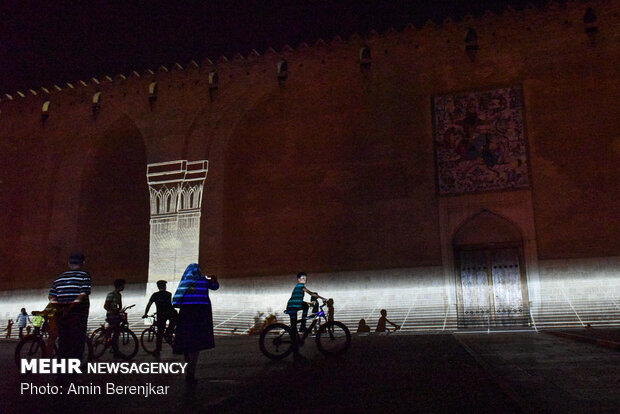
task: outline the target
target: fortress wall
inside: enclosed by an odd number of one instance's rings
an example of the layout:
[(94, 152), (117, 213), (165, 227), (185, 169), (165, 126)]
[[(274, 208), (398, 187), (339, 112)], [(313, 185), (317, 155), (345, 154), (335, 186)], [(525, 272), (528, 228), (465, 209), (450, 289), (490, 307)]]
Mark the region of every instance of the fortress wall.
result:
[[(441, 266), (438, 202), (435, 181), (431, 100), (434, 95), (523, 85), (530, 164), (530, 177), (539, 258), (546, 260), (616, 256), (619, 250), (620, 233), (617, 222), (618, 165), (617, 104), (620, 93), (618, 0), (552, 4), (544, 10), (507, 11), (502, 14), (378, 34), (250, 56), (164, 69), (72, 85), (0, 101), (0, 197), (2, 201), (0, 290), (47, 287), (72, 250), (92, 250), (90, 265), (97, 283), (108, 284), (118, 276), (137, 283), (146, 281), (148, 234), (148, 190), (144, 176), (146, 164), (180, 159), (210, 161), (202, 206), (200, 258), (212, 271), (228, 277), (293, 273), (301, 269), (316, 272)], [(588, 6), (596, 9), (598, 31), (593, 43), (586, 33), (582, 17)], [(473, 62), (465, 52), (464, 37), (470, 26), (477, 31), (479, 48)], [(371, 69), (362, 71), (357, 60), (362, 45), (372, 48)], [(282, 84), (276, 79), (276, 65), (283, 57), (288, 61), (289, 77)], [(210, 98), (208, 75), (216, 67), (220, 80), (216, 94)], [(92, 95), (101, 91), (100, 112), (93, 116)], [(154, 81), (158, 83), (157, 98), (149, 102), (148, 87)], [(46, 99), (51, 101), (48, 118), (43, 123), (41, 109)]]

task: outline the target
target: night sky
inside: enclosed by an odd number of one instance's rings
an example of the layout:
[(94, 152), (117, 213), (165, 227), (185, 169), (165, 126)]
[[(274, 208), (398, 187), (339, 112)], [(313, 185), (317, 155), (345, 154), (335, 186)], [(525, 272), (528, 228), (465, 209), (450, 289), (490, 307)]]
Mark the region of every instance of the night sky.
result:
[(520, 10), (528, 3), (541, 7), (547, 0), (372, 0), (228, 0), (206, 1), (125, 1), (3, 0), (0, 4), (0, 94), (8, 93), (108, 75), (113, 76), (135, 70), (139, 72), (178, 62), (184, 65), (192, 59), (200, 63), (206, 57), (214, 59), (224, 54), (229, 57), (238, 52), (246, 56), (253, 48), (262, 54), (269, 46), (279, 51), (285, 43), (295, 47), (302, 41), (312, 45), (317, 38), (328, 40), (339, 34), (344, 40), (354, 33), (365, 34), (374, 29), (380, 33), (391, 27), (400, 30), (411, 23), (420, 28), (429, 18), (439, 23), (449, 16), (458, 21), (466, 12), (479, 17), (486, 9), (499, 13), (508, 5)]

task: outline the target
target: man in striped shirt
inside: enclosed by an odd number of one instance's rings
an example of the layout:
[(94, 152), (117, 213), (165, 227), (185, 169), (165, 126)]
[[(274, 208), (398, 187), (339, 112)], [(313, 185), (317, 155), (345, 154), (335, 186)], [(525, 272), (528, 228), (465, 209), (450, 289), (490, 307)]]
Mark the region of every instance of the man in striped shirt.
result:
[(89, 310), (89, 297), (91, 290), (91, 277), (88, 272), (82, 270), (85, 263), (84, 255), (79, 253), (70, 255), (69, 262), (69, 269), (58, 276), (54, 282), (49, 292), (49, 300), (58, 310), (58, 318), (57, 322), (59, 343), (57, 358), (82, 358), (86, 333)]

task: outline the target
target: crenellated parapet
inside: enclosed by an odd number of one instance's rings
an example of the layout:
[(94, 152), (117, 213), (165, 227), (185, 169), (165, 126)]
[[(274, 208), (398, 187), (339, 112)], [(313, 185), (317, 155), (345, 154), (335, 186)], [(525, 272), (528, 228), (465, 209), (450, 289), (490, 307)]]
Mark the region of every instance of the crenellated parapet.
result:
[[(225, 88), (227, 83), (238, 82), (252, 74), (260, 75), (251, 78), (251, 82), (282, 82), (283, 78), (280, 68), (284, 61), (287, 65), (287, 76), (303, 76), (302, 66), (360, 64), (359, 55), (361, 48), (368, 47), (375, 61), (395, 59), (390, 48), (396, 45), (407, 45), (407, 51), (415, 61), (425, 62), (466, 55), (472, 62), (483, 56), (513, 49), (523, 54), (525, 49), (548, 42), (571, 42), (574, 48), (593, 45), (602, 40), (609, 43), (620, 36), (620, 3), (616, 0), (594, 0), (586, 2), (571, 0), (563, 3), (552, 1), (541, 9), (528, 4), (522, 11), (507, 7), (499, 14), (488, 11), (479, 17), (467, 15), (457, 22), (448, 17), (441, 22), (428, 21), (420, 27), (409, 25), (399, 32), (391, 28), (380, 34), (375, 29), (364, 35), (354, 34), (347, 39), (336, 36), (332, 40), (317, 39), (310, 46), (305, 41), (294, 47), (286, 44), (277, 51), (270, 47), (262, 54), (253, 49), (246, 56), (237, 53), (230, 57), (222, 56), (216, 59), (207, 58), (198, 63), (193, 60), (185, 64), (176, 63), (169, 67), (163, 65), (158, 68), (90, 79), (2, 94), (0, 98), (0, 119), (15, 110), (21, 113), (36, 113), (43, 124), (49, 119), (59, 116), (70, 108), (79, 106), (82, 113), (95, 119), (107, 107), (128, 99), (133, 107), (153, 111), (166, 95), (182, 89), (185, 94), (188, 89), (201, 93), (205, 90), (212, 90), (214, 74), (218, 74), (220, 89)], [(334, 61), (333, 53), (338, 53), (339, 57)], [(152, 94), (155, 85), (159, 93)], [(405, 53), (400, 47), (396, 53)]]

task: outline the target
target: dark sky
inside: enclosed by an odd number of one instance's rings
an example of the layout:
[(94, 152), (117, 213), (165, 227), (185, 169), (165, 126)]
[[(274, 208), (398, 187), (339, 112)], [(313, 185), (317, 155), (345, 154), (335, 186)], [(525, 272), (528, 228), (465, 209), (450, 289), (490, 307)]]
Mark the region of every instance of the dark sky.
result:
[[(449, 16), (456, 20), (468, 12), (476, 16), (488, 9), (499, 13), (509, 3), (515, 10), (525, 7), (526, 0), (260, 0), (171, 1), (55, 0), (1, 0), (0, 5), (0, 93), (9, 93), (107, 75), (113, 76), (133, 70), (139, 71), (178, 62), (184, 65), (192, 59), (199, 62), (208, 57), (214, 59), (223, 54), (229, 57), (238, 52), (245, 55), (254, 48), (261, 54), (270, 46), (278, 50), (285, 44), (295, 46), (304, 41), (311, 45), (317, 38), (332, 39), (336, 34), (346, 39), (355, 32), (362, 34), (374, 29), (380, 33), (391, 26), (399, 30), (411, 23), (419, 27), (429, 19), (439, 22)], [(547, 0), (529, 0), (533, 4), (541, 6)]]

